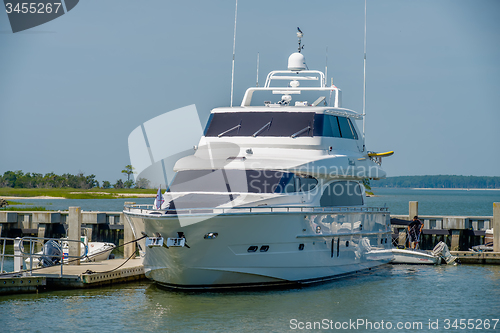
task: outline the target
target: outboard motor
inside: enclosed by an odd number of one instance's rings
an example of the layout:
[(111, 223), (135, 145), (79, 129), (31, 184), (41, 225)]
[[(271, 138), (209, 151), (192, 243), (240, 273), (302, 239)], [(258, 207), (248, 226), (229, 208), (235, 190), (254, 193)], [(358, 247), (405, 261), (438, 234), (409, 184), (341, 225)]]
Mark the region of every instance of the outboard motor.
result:
[(55, 265), (59, 263), (60, 263), (61, 258), (62, 254), (63, 254), (62, 249), (59, 243), (53, 240), (50, 240), (44, 244), (42, 257), (40, 259), (40, 265), (43, 267), (47, 267)]
[(432, 255), (439, 256), (446, 261), (447, 264), (451, 264), (454, 263), (457, 258), (457, 257), (451, 255), (451, 254), (448, 247), (445, 243), (441, 241), (436, 245), (432, 251)]

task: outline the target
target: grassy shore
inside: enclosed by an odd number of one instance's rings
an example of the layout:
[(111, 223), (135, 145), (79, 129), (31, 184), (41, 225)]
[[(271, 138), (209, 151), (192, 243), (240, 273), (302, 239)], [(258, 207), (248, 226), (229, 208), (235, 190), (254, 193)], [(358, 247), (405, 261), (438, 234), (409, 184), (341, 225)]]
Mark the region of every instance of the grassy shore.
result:
[(46, 211), (48, 210), (44, 207), (40, 206), (32, 206), (28, 207), (6, 207), (0, 208), (0, 211)]
[(35, 188), (31, 189), (17, 188), (0, 188), (0, 197), (17, 197), (21, 198), (44, 197), (62, 198), (71, 199), (101, 199), (130, 198), (135, 198), (142, 197), (146, 195), (150, 196), (156, 194), (157, 189), (104, 189), (96, 188), (85, 190), (86, 189), (64, 188)]

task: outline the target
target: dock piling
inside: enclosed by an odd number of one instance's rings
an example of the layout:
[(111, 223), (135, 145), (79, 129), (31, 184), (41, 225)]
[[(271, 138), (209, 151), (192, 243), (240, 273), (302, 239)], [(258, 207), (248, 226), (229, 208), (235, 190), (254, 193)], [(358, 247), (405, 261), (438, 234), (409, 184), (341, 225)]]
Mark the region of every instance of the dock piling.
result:
[(80, 265), (80, 260), (75, 260), (72, 258), (81, 257), (80, 239), (82, 219), (81, 208), (79, 207), (69, 207), (68, 226), (68, 239), (73, 241), (68, 242), (69, 244), (69, 259), (70, 264), (76, 265)]
[(24, 269), (23, 264), (23, 257), (21, 248), (22, 244), (22, 239), (18, 237), (14, 240), (14, 272), (19, 272), (23, 270)]
[(418, 201), (409, 201), (409, 218), (410, 222), (412, 220), (414, 216), (418, 216)]
[(493, 205), (493, 219), (492, 224), (493, 232), (493, 236), (494, 252), (500, 252), (500, 202), (494, 202)]

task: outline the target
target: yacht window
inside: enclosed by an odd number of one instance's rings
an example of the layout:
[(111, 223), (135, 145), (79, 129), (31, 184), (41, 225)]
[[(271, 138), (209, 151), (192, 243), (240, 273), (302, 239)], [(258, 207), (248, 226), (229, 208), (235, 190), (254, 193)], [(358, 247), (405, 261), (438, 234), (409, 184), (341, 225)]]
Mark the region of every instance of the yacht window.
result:
[(351, 127), (352, 135), (353, 133), (353, 137), (356, 141), (358, 139), (358, 135), (357, 134), (354, 126), (351, 120), (352, 119), (348, 119), (350, 127)]
[(299, 181), (299, 191), (302, 192), (307, 192), (315, 188), (318, 182), (315, 178), (309, 176), (307, 177), (297, 177)]
[(316, 179), (308, 176), (298, 176), (292, 173), (270, 170), (222, 170), (192, 170), (178, 171), (168, 189), (169, 192), (231, 192), (254, 193), (289, 193), (312, 190), (318, 183)]
[(314, 136), (334, 137), (341, 138), (354, 139), (358, 139), (358, 137), (353, 124), (350, 119), (340, 116), (336, 116), (325, 114), (316, 114), (314, 118)]
[(283, 173), (283, 175), (275, 190), (275, 193), (291, 193), (296, 192), (295, 179), (295, 178), (293, 173)]
[(278, 171), (260, 170), (246, 170), (246, 175), (248, 186), (248, 193), (274, 193), (282, 177), (283, 173)]
[(247, 252), (256, 252), (258, 248), (258, 246), (250, 246), (247, 250)]
[(213, 118), (214, 114), (212, 113), (211, 113), (204, 129), (203, 135), (206, 136), (209, 126), (209, 125), (211, 122)]
[(350, 206), (363, 205), (363, 196), (364, 190), (361, 184), (357, 182), (353, 181), (336, 181), (338, 182), (333, 182), (326, 186), (321, 197), (320, 202), (320, 206)]
[(279, 183), (274, 192), (275, 193), (285, 193), (302, 192), (306, 192), (311, 190), (315, 188), (318, 183), (317, 179), (310, 176), (299, 176), (292, 173), (284, 173)]
[(341, 138), (337, 116), (328, 115), (324, 114), (316, 114), (314, 121), (314, 135), (317, 136), (336, 137)]
[(344, 117), (338, 117), (338, 120), (342, 138), (357, 139), (357, 136), (352, 125), (348, 119)]
[(307, 136), (311, 137), (313, 133), (314, 112), (232, 112), (230, 113), (214, 113), (209, 120), (205, 132), (205, 136), (209, 137), (226, 136), (230, 137), (235, 136), (272, 136), (276, 137), (291, 136), (296, 133), (295, 137), (303, 137)]

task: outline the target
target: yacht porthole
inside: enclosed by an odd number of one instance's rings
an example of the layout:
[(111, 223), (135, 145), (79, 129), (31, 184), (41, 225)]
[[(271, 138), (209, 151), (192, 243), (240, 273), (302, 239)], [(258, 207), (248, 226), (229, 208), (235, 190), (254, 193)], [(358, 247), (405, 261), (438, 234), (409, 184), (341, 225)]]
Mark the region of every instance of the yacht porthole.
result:
[(260, 252), (267, 252), (269, 250), (269, 246), (267, 245), (263, 245), (262, 247), (261, 245)]
[(349, 247), (349, 241), (346, 241), (346, 247)]
[(299, 251), (302, 251), (304, 248), (304, 244), (299, 244), (299, 248), (298, 246)]
[(258, 248), (257, 246), (250, 246), (247, 251), (248, 252), (256, 252)]

